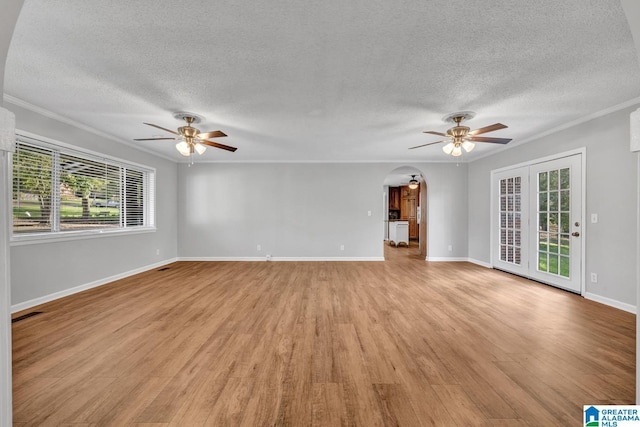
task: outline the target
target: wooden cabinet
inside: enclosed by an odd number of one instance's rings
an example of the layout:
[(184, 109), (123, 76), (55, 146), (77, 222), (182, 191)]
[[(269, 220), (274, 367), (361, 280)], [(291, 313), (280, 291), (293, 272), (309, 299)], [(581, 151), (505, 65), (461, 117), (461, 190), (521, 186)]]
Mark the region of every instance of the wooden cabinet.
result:
[(399, 210), (400, 208), (400, 187), (389, 187), (389, 210)]
[(409, 199), (409, 209), (410, 215), (408, 219), (409, 223), (409, 239), (418, 239), (419, 236), (418, 231), (419, 226), (417, 220), (417, 198)]
[(408, 220), (410, 212), (410, 205), (409, 200), (411, 200), (407, 198), (403, 198), (401, 199), (400, 210), (400, 219), (405, 221)]
[(406, 221), (408, 225), (408, 237), (411, 239), (419, 239), (419, 225), (417, 219), (417, 212), (419, 201), (419, 188), (415, 189), (411, 189), (407, 186), (402, 186), (400, 187), (389, 187), (389, 211), (399, 211), (399, 215), (393, 219), (398, 218), (402, 221)]
[(412, 190), (407, 186), (403, 186), (401, 189), (400, 214), (400, 219), (408, 222), (408, 233), (410, 239), (418, 239), (419, 235), (419, 225), (417, 221), (417, 208), (419, 196), (419, 189)]

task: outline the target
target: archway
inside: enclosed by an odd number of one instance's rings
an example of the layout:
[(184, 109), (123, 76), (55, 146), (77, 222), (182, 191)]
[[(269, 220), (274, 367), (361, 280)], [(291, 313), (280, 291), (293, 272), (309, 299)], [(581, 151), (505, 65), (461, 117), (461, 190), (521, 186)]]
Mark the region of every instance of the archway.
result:
[[(11, 220), (7, 213), (3, 211), (0, 215), (0, 343), (0, 425), (10, 425), (12, 421), (12, 398), (11, 333), (10, 271), (9, 238), (7, 231)], [(23, 0), (13, 0), (3, 3), (3, 13), (0, 19), (0, 70), (0, 93), (3, 93), (6, 58), (14, 28), (23, 4)], [(7, 152), (0, 150), (0, 175), (7, 176)], [(3, 200), (7, 200), (10, 193), (9, 183), (3, 179), (0, 183), (0, 196)], [(12, 125), (10, 130), (6, 128), (0, 129), (0, 132), (15, 132)], [(4, 121), (5, 127), (8, 122)]]
[[(414, 251), (406, 251), (407, 254), (419, 254), (420, 258), (426, 259), (428, 251), (427, 240), (427, 183), (421, 171), (414, 166), (401, 166), (391, 171), (386, 177), (383, 183), (383, 189), (384, 245), (389, 245), (393, 248), (400, 248), (404, 246), (417, 249)], [(409, 188), (409, 184), (413, 177), (418, 182), (417, 189)]]

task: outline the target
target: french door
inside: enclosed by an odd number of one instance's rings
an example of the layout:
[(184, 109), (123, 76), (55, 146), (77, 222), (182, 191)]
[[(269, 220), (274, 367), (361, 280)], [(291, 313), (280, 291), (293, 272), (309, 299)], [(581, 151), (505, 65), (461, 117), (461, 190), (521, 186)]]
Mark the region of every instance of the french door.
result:
[(493, 263), (494, 267), (520, 275), (529, 276), (528, 249), (529, 234), (528, 232), (529, 214), (529, 174), (528, 167), (509, 170), (494, 174), (493, 178), (494, 194), (498, 197), (493, 203), (494, 208), (493, 223)]
[(493, 173), (492, 183), (494, 196), (492, 234), (494, 267), (577, 293), (582, 293), (583, 235), (582, 154), (575, 154), (570, 156)]

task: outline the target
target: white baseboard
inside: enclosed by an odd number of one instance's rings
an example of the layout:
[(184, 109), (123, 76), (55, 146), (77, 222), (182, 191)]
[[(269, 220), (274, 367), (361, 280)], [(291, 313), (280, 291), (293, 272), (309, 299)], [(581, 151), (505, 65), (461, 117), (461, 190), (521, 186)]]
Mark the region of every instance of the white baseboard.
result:
[(264, 261), (267, 259), (264, 257), (178, 257), (177, 261), (218, 261), (222, 262), (227, 261), (234, 261), (232, 262), (241, 261), (245, 262), (248, 261)]
[(338, 262), (345, 261), (362, 261), (366, 262), (375, 261), (385, 261), (384, 257), (276, 257), (271, 259), (274, 261), (334, 261)]
[(468, 262), (480, 266), (487, 268), (492, 268), (492, 265), (489, 263), (465, 257), (426, 257), (424, 260), (432, 262)]
[[(301, 261), (299, 262), (312, 261), (316, 262), (323, 261), (384, 261), (384, 257), (271, 257), (268, 261)], [(255, 261), (267, 261), (266, 257), (179, 257), (177, 261), (230, 261), (234, 262)]]
[(463, 257), (426, 257), (425, 259), (426, 261), (435, 262), (467, 262), (469, 258)]
[(11, 306), (11, 312), (14, 313), (67, 296), (93, 288), (121, 279), (150, 270), (175, 262), (178, 258), (175, 258), (162, 261), (136, 269), (125, 272), (68, 289), (20, 303)]
[(470, 258), (468, 258), (467, 261), (474, 264), (487, 268), (493, 268), (492, 264), (482, 261)]
[(591, 293), (587, 292), (584, 294), (584, 298), (597, 302), (631, 313), (636, 314), (637, 309), (636, 306), (605, 297)]

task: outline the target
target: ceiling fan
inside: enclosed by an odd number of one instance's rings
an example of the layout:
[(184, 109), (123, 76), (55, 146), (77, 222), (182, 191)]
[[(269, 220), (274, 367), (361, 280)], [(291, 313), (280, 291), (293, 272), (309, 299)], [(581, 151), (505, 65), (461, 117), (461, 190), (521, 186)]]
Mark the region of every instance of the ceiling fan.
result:
[(143, 123), (145, 124), (165, 131), (177, 136), (174, 137), (161, 137), (134, 139), (136, 141), (165, 140), (174, 140), (179, 141), (176, 145), (176, 149), (184, 156), (192, 156), (194, 152), (201, 154), (205, 152), (206, 146), (210, 146), (228, 151), (235, 152), (237, 148), (215, 142), (208, 139), (213, 138), (226, 137), (227, 135), (221, 131), (200, 132), (200, 130), (191, 125), (196, 124), (202, 121), (202, 117), (192, 113), (182, 112), (178, 112), (173, 115), (175, 118), (184, 120), (188, 125), (179, 127), (175, 131), (150, 123)]
[(506, 128), (508, 126), (498, 123), (471, 131), (469, 127), (461, 125), (462, 121), (472, 119), (476, 113), (469, 111), (463, 111), (449, 114), (442, 119), (446, 122), (452, 122), (456, 125), (449, 129), (445, 133), (434, 131), (426, 131), (422, 132), (445, 137), (448, 139), (425, 144), (409, 148), (414, 149), (449, 141), (443, 148), (443, 151), (454, 156), (458, 156), (462, 155), (462, 147), (467, 152), (472, 151), (475, 146), (475, 142), (482, 142), (504, 144), (510, 143), (511, 139), (506, 138), (484, 137), (479, 137), (478, 135)]

